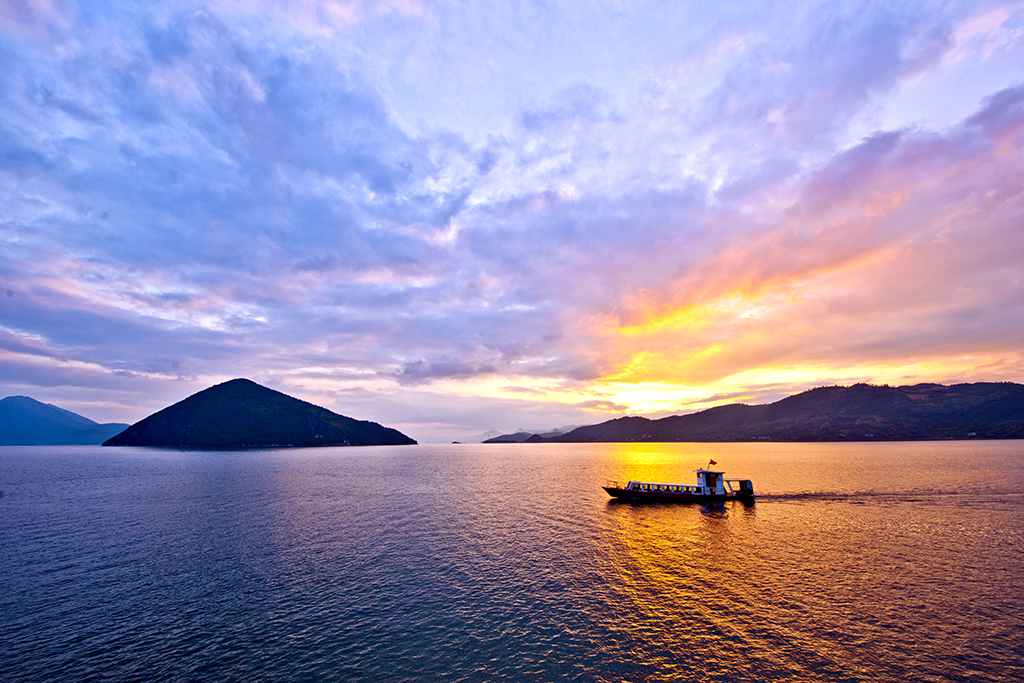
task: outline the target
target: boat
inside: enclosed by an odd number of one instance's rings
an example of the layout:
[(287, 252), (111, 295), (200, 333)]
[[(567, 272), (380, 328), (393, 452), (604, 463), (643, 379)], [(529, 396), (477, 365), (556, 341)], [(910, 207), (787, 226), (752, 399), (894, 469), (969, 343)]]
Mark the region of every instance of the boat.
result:
[(738, 500), (751, 503), (754, 497), (752, 482), (746, 479), (726, 479), (723, 472), (702, 468), (695, 471), (697, 475), (697, 483), (693, 485), (673, 484), (632, 481), (624, 484), (616, 481), (609, 481), (603, 488), (613, 498), (628, 501), (663, 502), (696, 502)]

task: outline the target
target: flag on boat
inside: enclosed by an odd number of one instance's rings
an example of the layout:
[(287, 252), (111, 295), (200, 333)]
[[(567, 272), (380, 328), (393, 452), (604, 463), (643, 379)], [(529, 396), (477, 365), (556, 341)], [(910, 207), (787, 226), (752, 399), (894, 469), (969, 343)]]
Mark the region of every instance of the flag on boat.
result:
[(717, 462), (713, 460), (709, 460), (709, 465), (716, 465), (717, 463)]

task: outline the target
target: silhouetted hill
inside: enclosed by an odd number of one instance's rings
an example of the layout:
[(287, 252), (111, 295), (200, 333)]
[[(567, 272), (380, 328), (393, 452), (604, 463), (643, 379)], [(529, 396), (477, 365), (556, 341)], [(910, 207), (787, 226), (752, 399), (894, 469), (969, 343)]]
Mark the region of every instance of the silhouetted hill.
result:
[(118, 423), (100, 424), (70, 411), (23, 396), (12, 396), (0, 400), (0, 445), (97, 445), (126, 428), (128, 424)]
[(651, 420), (641, 417), (626, 417), (576, 429), (562, 436), (542, 440), (551, 442), (706, 441), (741, 441), (763, 439), (783, 441), (912, 440), (963, 438), (1003, 439), (1024, 437), (1024, 385), (1012, 383), (976, 383), (947, 386), (934, 384), (895, 387), (865, 385), (821, 387), (795, 395), (771, 404), (759, 405), (731, 404), (687, 415)]
[(236, 379), (209, 388), (191, 396), (136, 423), (102, 444), (106, 446), (161, 446), (211, 448), (290, 446), (299, 447), (349, 445), (353, 446), (416, 444), (414, 440), (398, 431), (372, 422), (355, 420), (262, 386), (246, 379)]

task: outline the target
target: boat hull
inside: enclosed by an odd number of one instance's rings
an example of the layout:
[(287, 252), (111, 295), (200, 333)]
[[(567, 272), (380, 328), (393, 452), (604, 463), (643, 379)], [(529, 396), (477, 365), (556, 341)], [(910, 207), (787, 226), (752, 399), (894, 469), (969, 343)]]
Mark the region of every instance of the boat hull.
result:
[(674, 503), (699, 503), (703, 502), (736, 500), (746, 502), (752, 502), (754, 498), (753, 494), (739, 494), (735, 493), (715, 494), (709, 494), (643, 491), (629, 490), (622, 488), (603, 486), (602, 488), (613, 498), (624, 501), (639, 502)]

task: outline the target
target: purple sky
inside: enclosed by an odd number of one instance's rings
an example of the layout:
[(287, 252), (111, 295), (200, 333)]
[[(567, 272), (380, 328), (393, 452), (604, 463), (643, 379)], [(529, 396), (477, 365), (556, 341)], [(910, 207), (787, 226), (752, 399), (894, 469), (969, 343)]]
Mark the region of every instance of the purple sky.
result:
[(467, 2), (252, 1), (131, 3), (8, 0), (0, 5), (0, 396), (25, 394), (101, 421), (132, 422), (217, 382), (242, 376), (350, 416), (382, 422), (423, 440), (598, 422), (621, 414), (668, 415), (735, 401), (764, 402), (823, 384), (1024, 381), (1024, 2), (855, 3)]

